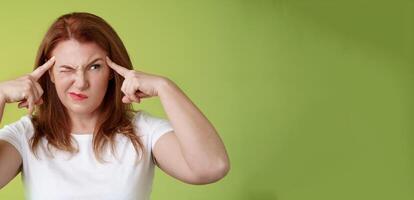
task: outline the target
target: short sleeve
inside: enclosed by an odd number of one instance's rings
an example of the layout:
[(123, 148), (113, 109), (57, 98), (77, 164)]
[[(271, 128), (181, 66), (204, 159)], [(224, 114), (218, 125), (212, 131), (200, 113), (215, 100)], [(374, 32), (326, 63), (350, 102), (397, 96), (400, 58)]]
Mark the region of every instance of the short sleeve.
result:
[(171, 124), (168, 120), (163, 118), (157, 117), (144, 111), (140, 111), (142, 112), (141, 114), (142, 116), (145, 120), (147, 122), (150, 134), (149, 137), (151, 141), (151, 148), (153, 149), (155, 144), (160, 137), (165, 134), (169, 132), (174, 130)]
[(0, 140), (2, 140), (6, 141), (12, 145), (18, 150), (21, 155), (23, 155), (22, 145), (26, 134), (27, 128), (27, 120), (31, 120), (27, 116), (23, 116), (20, 120), (4, 126), (4, 127), (0, 129)]

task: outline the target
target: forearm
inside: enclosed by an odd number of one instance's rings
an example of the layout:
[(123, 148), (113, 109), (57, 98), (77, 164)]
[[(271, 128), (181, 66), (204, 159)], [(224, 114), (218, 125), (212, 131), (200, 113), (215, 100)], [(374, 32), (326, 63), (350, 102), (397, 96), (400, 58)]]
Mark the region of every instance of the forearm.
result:
[(4, 99), (3, 95), (0, 94), (0, 123), (1, 123), (3, 115), (4, 109), (6, 102), (5, 97)]
[(214, 127), (203, 114), (181, 90), (175, 83), (167, 79), (163, 83), (159, 91), (159, 96), (163, 107), (174, 129), (176, 135), (179, 141), (182, 152), (185, 159), (190, 168), (197, 172), (221, 171), (226, 174), (229, 169), (229, 159), (222, 141)]

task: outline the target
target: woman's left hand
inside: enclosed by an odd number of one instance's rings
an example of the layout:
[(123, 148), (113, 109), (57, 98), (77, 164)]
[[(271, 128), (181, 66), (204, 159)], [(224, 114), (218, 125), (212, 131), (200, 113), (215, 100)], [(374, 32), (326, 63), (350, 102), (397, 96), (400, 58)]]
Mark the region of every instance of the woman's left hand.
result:
[(126, 95), (121, 99), (125, 103), (130, 103), (135, 102), (140, 103), (142, 98), (147, 98), (151, 97), (158, 96), (158, 89), (162, 83), (167, 79), (160, 76), (153, 75), (138, 71), (130, 70), (119, 65), (115, 63), (106, 56), (106, 61), (109, 67), (119, 74), (125, 78), (122, 84), (121, 91)]

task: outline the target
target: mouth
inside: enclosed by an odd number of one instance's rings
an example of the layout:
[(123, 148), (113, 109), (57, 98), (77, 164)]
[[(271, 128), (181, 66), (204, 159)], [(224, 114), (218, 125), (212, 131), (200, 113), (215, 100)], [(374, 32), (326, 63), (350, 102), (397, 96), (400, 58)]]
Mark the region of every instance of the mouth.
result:
[(69, 94), (71, 98), (78, 101), (83, 100), (88, 98), (88, 96), (83, 94), (79, 93), (70, 92)]

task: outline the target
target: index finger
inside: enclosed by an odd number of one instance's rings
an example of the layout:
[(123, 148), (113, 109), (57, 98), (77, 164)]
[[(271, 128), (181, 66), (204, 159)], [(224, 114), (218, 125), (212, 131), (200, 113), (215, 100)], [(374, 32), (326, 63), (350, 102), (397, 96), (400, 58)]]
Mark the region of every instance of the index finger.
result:
[(108, 64), (109, 67), (111, 68), (119, 74), (124, 77), (125, 77), (127, 73), (130, 70), (128, 69), (123, 67), (115, 63), (111, 60), (110, 60), (108, 56), (106, 56), (106, 60)]
[(55, 56), (54, 56), (51, 58), (45, 63), (39, 67), (37, 68), (32, 72), (30, 74), (36, 81), (50, 68), (52, 67), (55, 62)]

